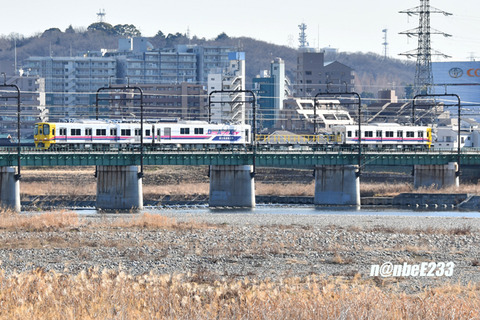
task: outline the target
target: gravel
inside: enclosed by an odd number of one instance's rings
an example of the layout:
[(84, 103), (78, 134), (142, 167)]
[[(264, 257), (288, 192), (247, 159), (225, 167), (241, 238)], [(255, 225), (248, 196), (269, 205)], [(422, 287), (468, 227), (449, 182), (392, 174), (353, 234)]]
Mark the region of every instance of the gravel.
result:
[[(123, 270), (135, 275), (153, 272), (160, 274), (191, 273), (196, 281), (212, 281), (227, 278), (249, 278), (278, 280), (288, 277), (315, 274), (350, 278), (356, 276), (368, 280), (372, 280), (380, 286), (391, 287), (397, 286), (402, 290), (413, 292), (432, 286), (454, 283), (466, 284), (480, 282), (480, 219), (474, 218), (347, 215), (252, 214), (204, 213), (192, 215), (166, 211), (164, 215), (175, 218), (180, 226), (165, 229), (102, 227), (95, 227), (99, 216), (86, 217), (86, 226), (45, 231), (0, 230), (0, 268), (7, 274), (41, 268), (58, 272), (74, 274), (87, 269), (101, 270), (105, 269)], [(425, 277), (370, 277), (371, 266), (384, 263), (417, 265), (426, 262), (450, 262), (455, 262), (453, 276)], [(117, 219), (113, 214), (108, 219)]]

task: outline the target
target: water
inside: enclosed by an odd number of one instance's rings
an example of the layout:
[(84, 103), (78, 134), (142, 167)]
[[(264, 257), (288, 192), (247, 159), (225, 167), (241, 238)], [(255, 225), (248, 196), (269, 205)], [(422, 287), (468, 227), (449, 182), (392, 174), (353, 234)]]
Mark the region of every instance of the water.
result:
[[(392, 208), (382, 208), (364, 207), (360, 208), (344, 207), (317, 207), (310, 205), (285, 205), (257, 204), (256, 208), (209, 208), (208, 205), (201, 205), (189, 206), (185, 205), (158, 207), (146, 207), (140, 212), (144, 213), (173, 215), (184, 214), (193, 217), (196, 215), (213, 214), (250, 214), (267, 215), (272, 214), (283, 215), (336, 215), (381, 216), (435, 217), (453, 217), (480, 218), (480, 212), (476, 211), (442, 210), (419, 210)], [(73, 210), (79, 214), (92, 215), (100, 214), (97, 210), (89, 208), (77, 208)], [(127, 213), (132, 213), (128, 210)]]

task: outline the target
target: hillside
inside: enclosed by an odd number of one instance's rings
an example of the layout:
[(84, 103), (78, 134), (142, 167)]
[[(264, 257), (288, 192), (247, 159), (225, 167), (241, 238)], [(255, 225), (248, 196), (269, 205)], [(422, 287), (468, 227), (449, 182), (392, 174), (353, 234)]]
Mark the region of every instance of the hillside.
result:
[[(110, 49), (117, 49), (118, 39), (130, 35), (131, 33), (106, 32), (105, 30), (92, 30), (91, 26), (87, 29), (74, 29), (70, 27), (64, 31), (53, 28), (31, 37), (24, 37), (17, 34), (6, 36), (0, 36), (0, 71), (13, 74), (15, 62), (15, 43), (17, 55), (17, 65), (21, 66), (24, 60), (31, 56), (73, 56), (81, 54), (87, 51), (97, 51), (103, 48)], [(251, 79), (257, 75), (260, 70), (269, 69), (271, 60), (276, 57), (282, 58), (285, 62), (287, 75), (293, 83), (295, 76), (297, 50), (289, 47), (276, 45), (246, 37), (232, 38), (222, 33), (215, 39), (196, 38), (188, 39), (181, 33), (165, 35), (160, 32), (154, 37), (148, 38), (155, 48), (163, 48), (184, 43), (210, 45), (228, 45), (246, 53), (247, 83), (251, 83)], [(325, 61), (336, 60), (354, 69), (355, 75), (356, 91), (360, 93), (371, 93), (376, 94), (379, 89), (390, 88), (395, 88), (399, 96), (404, 96), (403, 86), (413, 82), (415, 66), (413, 62), (408, 62), (397, 59), (390, 59), (384, 60), (382, 56), (371, 53), (353, 53), (339, 52), (335, 54), (327, 53)]]

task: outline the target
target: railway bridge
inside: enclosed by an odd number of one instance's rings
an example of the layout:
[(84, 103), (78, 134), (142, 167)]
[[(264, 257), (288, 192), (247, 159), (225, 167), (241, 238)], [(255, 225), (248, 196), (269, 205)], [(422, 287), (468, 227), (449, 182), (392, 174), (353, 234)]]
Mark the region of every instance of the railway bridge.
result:
[(388, 166), (410, 165), (414, 167), (414, 183), (416, 187), (435, 185), (439, 186), (458, 185), (461, 165), (480, 165), (480, 151), (472, 150), (459, 152), (450, 150), (394, 151), (378, 151), (366, 149), (360, 153), (354, 149), (326, 149), (320, 150), (266, 150), (232, 151), (203, 150), (121, 151), (103, 151), (81, 150), (57, 152), (24, 149), (20, 152), (16, 149), (0, 151), (0, 204), (20, 211), (20, 166), (96, 166), (97, 188), (97, 208), (109, 210), (129, 210), (133, 208), (141, 209), (143, 205), (142, 183), (143, 167), (150, 165), (182, 165), (193, 166), (206, 165), (210, 166), (210, 189), (209, 206), (255, 207), (255, 193), (254, 180), (256, 167), (266, 167), (313, 168), (315, 173), (315, 205), (360, 205), (360, 182), (361, 172), (365, 166), (377, 165)]

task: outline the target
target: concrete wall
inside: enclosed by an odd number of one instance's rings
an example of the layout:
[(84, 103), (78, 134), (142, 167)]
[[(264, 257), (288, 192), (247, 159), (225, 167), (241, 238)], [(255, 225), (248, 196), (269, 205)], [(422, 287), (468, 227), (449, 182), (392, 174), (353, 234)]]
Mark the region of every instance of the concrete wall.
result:
[(106, 210), (128, 210), (132, 209), (137, 210), (143, 209), (143, 200), (142, 179), (138, 177), (138, 166), (97, 166), (97, 194), (96, 205), (97, 209)]
[(414, 188), (427, 187), (431, 187), (433, 186), (438, 189), (442, 187), (455, 186), (459, 187), (459, 178), (457, 174), (458, 170), (458, 166), (456, 162), (451, 162), (446, 165), (414, 165)]
[(254, 179), (251, 174), (253, 171), (253, 167), (249, 165), (229, 166), (220, 166), (214, 165), (210, 167), (210, 182), (209, 205), (213, 207), (217, 206), (240, 207), (255, 207), (255, 200)]
[(317, 205), (335, 205), (356, 206), (360, 206), (360, 185), (359, 178), (357, 175), (358, 169), (358, 165), (348, 165), (344, 166), (320, 166), (315, 168), (315, 192), (314, 203)]
[(21, 210), (20, 197), (20, 185), (19, 180), (15, 180), (15, 168), (11, 167), (0, 167), (0, 206), (10, 208), (18, 212), (22, 211)]

